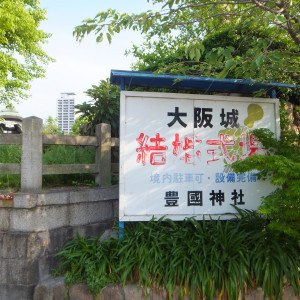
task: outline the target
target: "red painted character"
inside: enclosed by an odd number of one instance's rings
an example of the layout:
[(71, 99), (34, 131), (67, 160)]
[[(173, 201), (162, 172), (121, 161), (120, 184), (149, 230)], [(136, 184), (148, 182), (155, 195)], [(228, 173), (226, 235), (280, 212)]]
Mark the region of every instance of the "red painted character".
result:
[(243, 133), (242, 136), (242, 140), (239, 144), (239, 146), (243, 148), (243, 153), (244, 153), (240, 158), (240, 160), (242, 160), (247, 157), (250, 156), (259, 154), (256, 152), (259, 150), (263, 150), (266, 148), (262, 148), (259, 146), (259, 142), (258, 139), (256, 139), (254, 135), (250, 133), (249, 136), (249, 141), (247, 141), (247, 138), (245, 133)]
[[(221, 151), (225, 156), (229, 162), (233, 162), (236, 160), (236, 156), (234, 154), (231, 158), (226, 147), (229, 146), (233, 146), (235, 145), (235, 141), (231, 139), (229, 135), (227, 135), (225, 136), (222, 132), (219, 136), (219, 140), (207, 140), (207, 144), (210, 145), (216, 145), (221, 146)], [(209, 162), (218, 160), (219, 159), (215, 159), (214, 156), (215, 152), (212, 151), (214, 150), (207, 150), (208, 153), (212, 153), (213, 155), (213, 160), (207, 161), (207, 164), (209, 164)]]
[(184, 141), (180, 141), (179, 139), (179, 135), (177, 132), (175, 135), (175, 139), (172, 143), (173, 147), (173, 153), (177, 158), (182, 150), (185, 152), (183, 156), (179, 157), (180, 160), (184, 160), (186, 164), (191, 164), (196, 165), (195, 158), (196, 156), (200, 161), (201, 155), (200, 149), (194, 152), (197, 155), (191, 154), (189, 150), (195, 150), (195, 145), (196, 143), (201, 144), (203, 140), (199, 140), (196, 136), (188, 135), (184, 137)]
[(154, 143), (154, 146), (148, 146), (149, 136), (144, 134), (145, 133), (141, 133), (139, 137), (136, 140), (140, 146), (140, 147), (136, 149), (136, 152), (138, 152), (137, 161), (137, 163), (142, 163), (143, 166), (147, 165), (146, 164), (146, 160), (149, 153), (150, 153), (150, 164), (153, 165), (165, 165), (166, 163), (166, 156), (165, 151), (169, 148), (166, 146), (162, 146), (160, 143), (165, 142), (166, 138), (161, 138), (159, 133), (156, 133), (155, 137), (154, 138), (150, 138), (150, 143)]

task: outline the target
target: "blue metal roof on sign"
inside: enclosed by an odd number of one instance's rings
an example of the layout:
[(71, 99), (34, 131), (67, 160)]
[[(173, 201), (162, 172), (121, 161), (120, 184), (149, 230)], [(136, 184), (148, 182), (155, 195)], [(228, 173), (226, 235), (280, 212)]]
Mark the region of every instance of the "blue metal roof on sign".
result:
[(201, 77), (186, 76), (166, 75), (160, 74), (156, 75), (152, 73), (135, 71), (111, 70), (110, 83), (121, 86), (121, 90), (125, 90), (126, 85), (128, 88), (133, 87), (158, 88), (181, 89), (201, 90), (207, 93), (209, 92), (238, 93), (250, 94), (263, 89), (269, 94), (274, 97), (274, 93), (278, 87), (287, 88), (296, 88), (295, 85), (276, 83), (257, 83), (253, 80), (229, 79), (221, 79)]

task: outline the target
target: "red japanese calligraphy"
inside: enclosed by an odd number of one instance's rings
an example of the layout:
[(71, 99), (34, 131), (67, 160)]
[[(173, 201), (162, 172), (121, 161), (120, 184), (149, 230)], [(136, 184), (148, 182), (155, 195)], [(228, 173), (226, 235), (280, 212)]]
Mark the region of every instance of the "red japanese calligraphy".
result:
[(175, 135), (175, 139), (172, 143), (173, 147), (173, 154), (176, 156), (178, 156), (181, 148), (182, 148), (182, 143), (183, 142), (179, 141), (179, 135), (177, 132)]
[(165, 165), (166, 163), (166, 154), (165, 152), (168, 148), (168, 146), (162, 146), (160, 143), (165, 142), (166, 138), (161, 138), (159, 133), (156, 133), (155, 137), (154, 138), (150, 138), (150, 142), (156, 144), (153, 146), (148, 146), (149, 136), (144, 134), (145, 133), (141, 133), (139, 137), (136, 140), (140, 146), (140, 147), (136, 149), (136, 152), (138, 152), (137, 160), (137, 163), (142, 163), (143, 166), (147, 165), (146, 164), (146, 160), (149, 153), (150, 153), (150, 164), (153, 165)]
[(149, 136), (143, 134), (145, 133), (141, 133), (139, 137), (135, 140), (139, 143), (140, 147), (135, 150), (139, 153), (137, 157), (137, 163), (139, 163), (141, 162), (144, 167), (146, 163), (146, 158), (147, 154), (149, 151), (149, 147), (147, 144), (147, 142), (149, 138)]
[(194, 151), (195, 149), (195, 144), (198, 143), (198, 144), (202, 143), (202, 140), (198, 139), (197, 136), (195, 137), (191, 135), (188, 135), (184, 137), (184, 142), (180, 141), (179, 139), (179, 135), (177, 132), (175, 135), (175, 139), (172, 143), (173, 147), (173, 154), (178, 157), (180, 153), (183, 149), (184, 155), (178, 158), (181, 160), (184, 160), (186, 164), (191, 164), (196, 165), (195, 160), (196, 156), (200, 161), (201, 155), (201, 154), (200, 150)]
[[(219, 138), (218, 140), (207, 140), (206, 144), (207, 143), (209, 145), (219, 145), (221, 146), (221, 150), (222, 152), (225, 156), (231, 163), (235, 161), (236, 160), (236, 156), (234, 154), (231, 158), (226, 147), (229, 146), (234, 146), (235, 144), (235, 142), (232, 138), (231, 140), (229, 135), (226, 135), (226, 136), (222, 133), (220, 133)], [(206, 150), (209, 151), (213, 151), (211, 150)]]
[(207, 150), (207, 152), (208, 154), (212, 154), (212, 158), (211, 160), (207, 160), (207, 164), (211, 164), (209, 163), (217, 161), (221, 158), (216, 158), (216, 151), (218, 150), (214, 149), (211, 149)]
[[(225, 133), (219, 133), (219, 139), (206, 140), (206, 144), (210, 146), (219, 146), (218, 148), (206, 150), (208, 155), (210, 155), (210, 159), (206, 161), (207, 165), (220, 160), (220, 156), (224, 155), (228, 163), (232, 163), (238, 160), (242, 160), (246, 157), (254, 155), (257, 155), (259, 150), (265, 150), (260, 145), (259, 141), (251, 134), (243, 133), (236, 141), (229, 135)], [(155, 137), (149, 138), (149, 136), (141, 132), (139, 136), (136, 140), (139, 146), (135, 151), (138, 153), (136, 161), (144, 166), (146, 165), (148, 158), (151, 165), (166, 165), (166, 151), (169, 147), (162, 144), (167, 140), (159, 135), (161, 134), (156, 132)], [(201, 163), (201, 152), (200, 145), (203, 141), (196, 136), (190, 135), (185, 135), (180, 139), (179, 133), (176, 133), (172, 142), (173, 149), (172, 152), (174, 156), (185, 162), (185, 164), (195, 165)], [(243, 149), (240, 150), (232, 150), (235, 145)]]
[(244, 154), (240, 157), (241, 160), (249, 156), (255, 155), (259, 154), (256, 152), (261, 149), (262, 150), (266, 149), (264, 148), (260, 148), (258, 139), (256, 139), (254, 135), (250, 133), (249, 136), (249, 141), (247, 141), (247, 138), (246, 133), (243, 133), (241, 137), (241, 141), (239, 144), (240, 147), (242, 147), (243, 151)]

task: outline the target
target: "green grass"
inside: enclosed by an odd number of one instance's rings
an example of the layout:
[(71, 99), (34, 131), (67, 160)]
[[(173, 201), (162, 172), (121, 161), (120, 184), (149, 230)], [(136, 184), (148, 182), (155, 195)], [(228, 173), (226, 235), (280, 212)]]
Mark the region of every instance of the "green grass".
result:
[[(95, 147), (53, 146), (44, 146), (43, 153), (43, 164), (47, 165), (50, 164), (91, 164), (95, 162)], [(94, 184), (94, 174), (74, 174), (70, 175), (43, 175), (43, 187), (71, 185), (76, 186), (83, 184), (88, 185)], [(5, 145), (0, 147), (0, 163), (21, 163), (21, 146), (17, 145)], [(21, 175), (16, 175), (0, 174), (0, 188), (3, 189), (19, 188)]]
[(189, 218), (181, 223), (163, 219), (147, 222), (126, 223), (123, 240), (115, 237), (100, 243), (100, 236), (93, 238), (82, 238), (79, 234), (71, 241), (56, 255), (62, 261), (59, 272), (65, 275), (66, 283), (71, 284), (77, 282), (86, 282), (93, 293), (98, 293), (107, 283), (123, 283), (134, 282), (144, 287), (144, 292), (147, 293), (147, 288), (154, 289), (161, 287), (165, 287), (170, 300), (176, 286), (179, 286), (179, 296), (181, 300), (186, 293), (194, 299), (205, 297), (209, 298), (225, 296), (229, 299), (237, 299), (240, 292), (243, 296), (246, 290), (254, 289), (258, 286), (262, 286), (265, 296), (274, 299), (281, 299), (283, 284), (292, 284), (296, 295), (300, 293), (299, 280), (300, 250), (296, 241), (285, 235), (269, 229), (267, 220), (255, 212), (239, 211), (240, 218), (228, 221), (197, 221)]
[[(0, 148), (0, 163), (20, 163), (21, 161), (21, 146), (19, 145), (1, 145)], [(0, 189), (13, 188), (18, 188), (20, 185), (21, 180), (21, 176), (20, 175), (0, 174)]]
[[(91, 164), (95, 163), (95, 147), (55, 146), (44, 146), (43, 161), (43, 165), (60, 164)], [(68, 175), (43, 175), (43, 187), (56, 186), (70, 186), (87, 185), (94, 184), (94, 180), (95, 176), (92, 174), (72, 174)]]

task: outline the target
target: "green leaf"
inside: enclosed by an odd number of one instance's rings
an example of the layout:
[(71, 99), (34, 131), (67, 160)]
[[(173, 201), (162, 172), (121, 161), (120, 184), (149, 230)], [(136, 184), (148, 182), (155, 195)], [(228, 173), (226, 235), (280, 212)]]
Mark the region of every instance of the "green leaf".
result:
[(192, 60), (195, 58), (196, 54), (195, 48), (193, 47), (192, 47), (189, 52), (189, 58)]
[(111, 35), (108, 33), (106, 34), (108, 42), (111, 43)]
[(225, 69), (228, 70), (230, 70), (231, 67), (236, 65), (236, 64), (235, 60), (231, 59), (231, 60), (226, 61), (225, 65)]
[(103, 33), (99, 33), (101, 34), (96, 38), (96, 42), (99, 43), (103, 41)]
[(201, 56), (200, 49), (196, 48), (195, 51), (195, 60), (198, 61), (199, 61)]
[(282, 62), (282, 58), (277, 55), (273, 54), (269, 57), (276, 62), (277, 63), (278, 63)]
[(256, 59), (256, 63), (257, 67), (260, 67), (265, 57), (264, 54), (259, 55)]
[(286, 22), (286, 18), (284, 16), (280, 15), (279, 15), (276, 17), (278, 21), (283, 23)]
[(224, 49), (223, 54), (225, 58), (225, 59), (229, 59), (231, 56), (231, 51), (228, 49)]
[(84, 19), (83, 22), (87, 23), (91, 23), (95, 21), (89, 18), (86, 19)]
[(199, 48), (202, 54), (203, 52), (204, 54), (205, 48), (202, 42), (201, 41), (198, 45)]
[(218, 78), (224, 79), (227, 75), (229, 71), (229, 70), (225, 68), (217, 75), (217, 79)]
[(208, 62), (208, 63), (215, 64), (217, 61), (218, 55), (216, 50), (214, 49), (207, 54)]
[(257, 67), (256, 60), (252, 60), (251, 65), (250, 63), (250, 67), (251, 71), (256, 71), (257, 69)]

